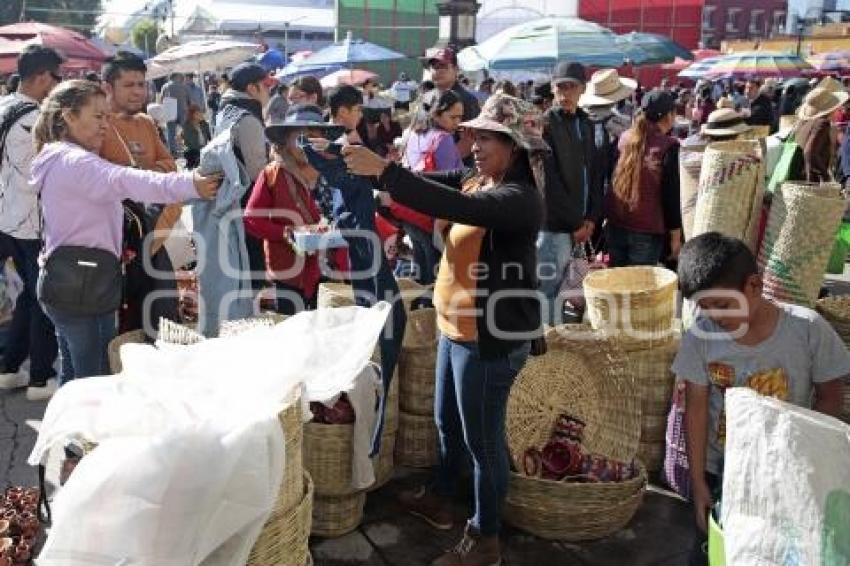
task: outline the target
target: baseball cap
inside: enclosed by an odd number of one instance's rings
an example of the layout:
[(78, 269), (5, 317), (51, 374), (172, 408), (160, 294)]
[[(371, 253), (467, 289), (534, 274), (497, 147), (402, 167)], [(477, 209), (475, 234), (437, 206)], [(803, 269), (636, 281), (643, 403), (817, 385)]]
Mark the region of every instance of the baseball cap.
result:
[(230, 76), (230, 84), (233, 89), (244, 92), (249, 85), (254, 83), (261, 82), (270, 87), (277, 85), (277, 81), (261, 66), (255, 63), (241, 63), (232, 69)]
[(552, 83), (557, 84), (564, 82), (573, 82), (582, 85), (586, 83), (586, 71), (584, 65), (574, 62), (559, 62), (554, 68), (552, 76)]
[(437, 62), (447, 64), (457, 65), (457, 57), (455, 51), (450, 48), (428, 48), (426, 51), (424, 56), (420, 58), (427, 67), (433, 62)]
[(644, 96), (641, 105), (647, 117), (651, 121), (657, 121), (675, 109), (675, 105), (676, 101), (674, 96), (668, 91), (660, 89), (653, 89)]

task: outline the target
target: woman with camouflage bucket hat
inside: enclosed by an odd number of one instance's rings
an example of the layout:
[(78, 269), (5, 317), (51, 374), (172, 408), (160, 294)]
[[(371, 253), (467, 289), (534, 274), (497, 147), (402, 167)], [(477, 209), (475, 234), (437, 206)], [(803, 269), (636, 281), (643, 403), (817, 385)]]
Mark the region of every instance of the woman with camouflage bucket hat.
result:
[(436, 371), (435, 416), (440, 445), (440, 461), (434, 486), (405, 494), (402, 499), (409, 510), (440, 530), (452, 528), (451, 499), (462, 462), (469, 456), (474, 464), (475, 508), (461, 542), (434, 562), (438, 566), (496, 565), (501, 561), (499, 540), (501, 505), (507, 490), (509, 471), (505, 431), (506, 403), (514, 380), (528, 357), (532, 340), (541, 336), (540, 304), (537, 295), (535, 242), (543, 220), (541, 153), (549, 149), (542, 139), (542, 119), (535, 107), (512, 96), (496, 94), (487, 101), (479, 116), (460, 125), (474, 132), (473, 154), (477, 170), (424, 174), (415, 174), (378, 156), (363, 147), (349, 146), (342, 150), (351, 173), (378, 177), (378, 182), (397, 202), (440, 219), (434, 230), (442, 233), (445, 243), (434, 292), (440, 338)]

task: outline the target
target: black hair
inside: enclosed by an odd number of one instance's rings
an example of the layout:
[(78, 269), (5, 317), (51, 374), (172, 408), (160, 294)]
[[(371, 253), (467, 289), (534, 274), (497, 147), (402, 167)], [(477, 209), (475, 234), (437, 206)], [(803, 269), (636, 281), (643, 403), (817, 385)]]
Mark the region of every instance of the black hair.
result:
[(363, 104), (363, 96), (360, 90), (350, 85), (343, 85), (332, 90), (328, 98), (331, 114), (332, 116), (336, 116), (340, 108), (345, 107), (349, 108)]
[(290, 86), (302, 91), (310, 95), (317, 95), (317, 104), (322, 108), (325, 104), (322, 87), (320, 81), (315, 76), (307, 75), (298, 78), (292, 82)]
[(125, 51), (118, 51), (114, 56), (107, 59), (102, 68), (101, 76), (103, 81), (112, 85), (119, 78), (122, 72), (129, 71), (127, 72), (137, 71), (144, 74), (148, 71), (144, 60), (132, 53)]
[(428, 92), (436, 88), (434, 82), (430, 80), (426, 80), (421, 83), (420, 88), (423, 92)]
[(447, 90), (439, 97), (434, 107), (428, 109), (432, 116), (437, 116), (447, 111), (456, 104), (463, 102), (457, 93), (451, 90)]
[(18, 72), (21, 81), (31, 78), (47, 71), (56, 72), (64, 61), (61, 57), (54, 49), (38, 45), (29, 45), (22, 51), (17, 60)]
[(742, 290), (748, 278), (759, 273), (755, 256), (747, 246), (737, 238), (726, 236), (718, 232), (708, 232), (692, 238), (683, 245), (678, 259), (678, 275), (681, 292), (685, 298), (690, 298), (696, 293), (718, 287)]
[(6, 82), (7, 89), (9, 94), (17, 92), (20, 82), (20, 76), (16, 73), (12, 73), (8, 78)]

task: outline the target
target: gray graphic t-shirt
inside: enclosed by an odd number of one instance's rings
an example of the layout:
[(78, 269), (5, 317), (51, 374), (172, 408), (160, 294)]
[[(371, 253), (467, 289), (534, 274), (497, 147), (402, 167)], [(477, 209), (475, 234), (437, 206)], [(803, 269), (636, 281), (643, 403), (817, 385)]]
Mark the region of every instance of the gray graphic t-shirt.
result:
[[(703, 316), (698, 317), (694, 327), (683, 335), (679, 351), (671, 368), (678, 378), (709, 387), (709, 420), (706, 471), (717, 474), (722, 472), (725, 431), (724, 394), (728, 387), (749, 387), (764, 395), (771, 396), (807, 408), (811, 407), (814, 383), (821, 383), (850, 375), (850, 354), (842, 341), (826, 320), (813, 310), (801, 306), (779, 303), (780, 315), (773, 335), (756, 346), (739, 345), (711, 320)], [(718, 338), (706, 338), (705, 333)]]

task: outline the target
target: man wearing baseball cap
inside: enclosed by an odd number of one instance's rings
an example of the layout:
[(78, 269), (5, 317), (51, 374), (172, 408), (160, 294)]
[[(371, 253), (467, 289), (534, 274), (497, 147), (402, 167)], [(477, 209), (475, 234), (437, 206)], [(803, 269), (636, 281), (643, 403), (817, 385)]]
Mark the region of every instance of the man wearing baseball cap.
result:
[[(215, 135), (233, 127), (234, 150), (238, 161), (245, 167), (252, 187), (255, 180), (262, 172), (268, 162), (268, 152), (264, 132), (263, 111), (270, 99), (270, 87), (276, 85), (277, 81), (261, 66), (255, 63), (242, 63), (233, 68), (230, 74), (230, 89), (225, 92), (221, 100), (221, 108), (216, 119)], [(246, 233), (246, 244), (252, 273), (262, 274), (265, 269), (262, 242)], [(251, 191), (247, 190), (242, 202), (243, 210)], [(260, 280), (254, 280), (253, 284), (256, 289), (265, 283)]]
[[(477, 117), (480, 113), (480, 105), (478, 100), (474, 95), (461, 85), (458, 79), (459, 72), (456, 53), (450, 48), (429, 48), (421, 59), (426, 68), (430, 70), (435, 88), (422, 96), (422, 108), (429, 109), (434, 108), (441, 95), (450, 89), (459, 96), (463, 105), (462, 121), (469, 121)], [(462, 158), (470, 160), (472, 143), (472, 135), (456, 135), (457, 146)]]
[(537, 241), (540, 288), (547, 300), (544, 310), (544, 322), (553, 325), (562, 323), (563, 304), (558, 295), (573, 246), (582, 244), (590, 238), (602, 215), (602, 177), (599, 172), (593, 125), (586, 112), (578, 106), (579, 99), (585, 90), (586, 74), (584, 66), (578, 63), (559, 62), (555, 67), (551, 81), (554, 103), (544, 116), (544, 139), (552, 149), (552, 155), (547, 159), (545, 191), (546, 209), (546, 221)]

